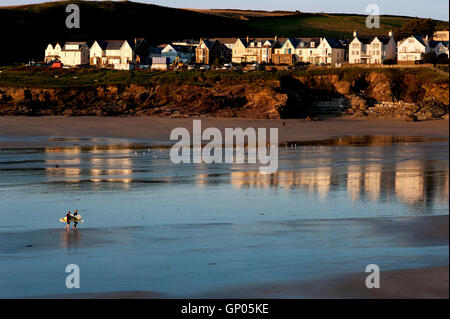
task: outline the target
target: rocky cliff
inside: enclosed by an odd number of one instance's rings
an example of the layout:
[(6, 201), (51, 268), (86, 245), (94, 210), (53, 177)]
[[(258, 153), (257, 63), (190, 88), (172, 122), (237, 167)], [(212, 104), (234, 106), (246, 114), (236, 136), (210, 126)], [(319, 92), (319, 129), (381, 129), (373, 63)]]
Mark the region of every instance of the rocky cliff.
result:
[(448, 118), (449, 100), (449, 82), (430, 81), (413, 74), (406, 74), (400, 78), (391, 78), (383, 73), (367, 72), (363, 74), (349, 77), (341, 77), (337, 75), (309, 76), (283, 76), (278, 80), (267, 80), (249, 84), (225, 84), (219, 82), (205, 85), (183, 84), (138, 85), (130, 84), (70, 88), (0, 87), (0, 115), (26, 115), (31, 116), (54, 115), (79, 116), (91, 115), (102, 116), (155, 116), (178, 117), (200, 116), (258, 118), (287, 118), (330, 115), (337, 116), (343, 115), (376, 118), (403, 118), (409, 120), (420, 120)]

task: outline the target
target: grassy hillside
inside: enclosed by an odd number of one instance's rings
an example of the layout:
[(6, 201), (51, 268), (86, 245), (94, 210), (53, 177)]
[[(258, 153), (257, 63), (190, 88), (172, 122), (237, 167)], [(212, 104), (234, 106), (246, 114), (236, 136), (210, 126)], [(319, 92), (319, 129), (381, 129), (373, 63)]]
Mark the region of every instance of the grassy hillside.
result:
[[(381, 17), (381, 29), (365, 29), (365, 16), (338, 14), (314, 14), (277, 11), (273, 12), (228, 10), (197, 10), (178, 9), (132, 2), (92, 1), (87, 2), (72, 0), (67, 1), (12, 7), (0, 7), (0, 30), (7, 30), (1, 35), (9, 50), (0, 50), (0, 64), (7, 64), (13, 62), (24, 62), (30, 59), (41, 60), (46, 46), (50, 42), (73, 40), (92, 41), (96, 39), (132, 39), (136, 37), (143, 37), (155, 44), (172, 40), (188, 38), (215, 37), (276, 36), (322, 36), (343, 37), (350, 36), (354, 28), (365, 34), (384, 33), (391, 29), (395, 31), (413, 18), (408, 17), (388, 16)], [(81, 29), (66, 29), (65, 24), (66, 15), (65, 8), (68, 3), (77, 3), (81, 8)], [(441, 27), (448, 27), (448, 22), (438, 22)]]
[[(256, 84), (266, 81), (278, 80), (285, 75), (302, 76), (312, 76), (337, 75), (341, 79), (353, 82), (363, 74), (376, 73), (383, 73), (389, 78), (403, 77), (405, 75), (415, 75), (428, 83), (448, 83), (448, 76), (441, 75), (427, 68), (410, 68), (400, 69), (351, 67), (347, 68), (314, 68), (302, 70), (271, 72), (262, 71), (245, 73), (225, 71), (187, 71), (175, 72), (135, 71), (127, 71), (91, 69), (59, 69), (20, 67), (0, 67), (0, 87), (31, 87), (50, 88), (73, 87), (85, 87), (109, 85), (126, 85), (130, 84), (145, 85), (151, 85), (170, 84), (178, 86), (185, 85), (192, 85), (205, 86), (214, 85), (218, 82), (228, 85)], [(399, 80), (400, 84), (404, 80)]]

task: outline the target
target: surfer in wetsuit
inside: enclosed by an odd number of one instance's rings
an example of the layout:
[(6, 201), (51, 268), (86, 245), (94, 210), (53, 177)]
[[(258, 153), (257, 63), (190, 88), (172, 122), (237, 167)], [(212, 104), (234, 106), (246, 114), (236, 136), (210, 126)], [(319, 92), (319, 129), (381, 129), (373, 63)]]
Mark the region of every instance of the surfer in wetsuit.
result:
[(68, 230), (70, 229), (70, 225), (71, 217), (70, 211), (68, 211), (68, 213), (66, 215), (66, 221), (67, 225), (64, 227)]
[[(74, 224), (73, 228), (76, 229), (77, 229), (77, 226), (78, 222), (75, 218), (74, 220)], [(77, 216), (78, 215), (78, 211), (76, 210), (75, 209), (74, 216)]]

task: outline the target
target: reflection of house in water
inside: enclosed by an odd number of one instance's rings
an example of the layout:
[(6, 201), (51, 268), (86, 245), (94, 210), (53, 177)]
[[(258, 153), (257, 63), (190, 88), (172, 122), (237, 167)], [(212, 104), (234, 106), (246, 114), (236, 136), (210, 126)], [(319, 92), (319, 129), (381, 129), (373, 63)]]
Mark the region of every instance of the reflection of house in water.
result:
[(45, 148), (46, 158), (46, 173), (49, 178), (62, 178), (67, 182), (80, 182), (83, 178), (90, 181), (97, 183), (104, 181), (111, 182), (121, 182), (127, 184), (132, 181), (131, 177), (133, 172), (132, 167), (132, 162), (130, 156), (132, 152), (130, 148), (104, 147), (90, 147), (85, 150), (78, 146), (77, 147), (49, 148)]
[(317, 192), (320, 198), (325, 198), (330, 190), (331, 178), (331, 167), (319, 167), (315, 169), (300, 171), (280, 171), (273, 175), (261, 174), (257, 171), (251, 171), (235, 172), (231, 173), (231, 184), (238, 188), (266, 188), (279, 186), (287, 189), (300, 186), (307, 189), (310, 193)]
[(81, 170), (80, 166), (81, 162), (80, 153), (81, 155), (81, 147), (72, 147), (70, 148), (45, 148), (46, 155), (50, 158), (46, 158), (45, 162), (46, 164), (46, 172), (47, 176), (54, 178), (61, 177), (68, 178), (72, 182), (77, 182), (80, 180)]
[(424, 199), (424, 183), (423, 162), (415, 160), (411, 160), (404, 162), (396, 164), (395, 183), (395, 188), (396, 196), (406, 203), (421, 201)]
[(352, 165), (353, 166), (348, 166), (347, 179), (347, 191), (351, 198), (352, 202), (359, 200), (359, 198), (362, 186), (362, 180), (363, 176), (362, 169), (360, 166)]
[(364, 178), (364, 188), (367, 198), (375, 202), (379, 200), (381, 188), (382, 166), (376, 164), (372, 164), (365, 167)]
[(104, 147), (93, 147), (91, 152), (93, 155), (90, 161), (90, 181), (97, 183), (104, 181), (113, 182), (121, 182), (127, 184), (132, 181), (131, 177), (133, 172), (131, 158), (129, 157), (132, 152), (130, 148)]

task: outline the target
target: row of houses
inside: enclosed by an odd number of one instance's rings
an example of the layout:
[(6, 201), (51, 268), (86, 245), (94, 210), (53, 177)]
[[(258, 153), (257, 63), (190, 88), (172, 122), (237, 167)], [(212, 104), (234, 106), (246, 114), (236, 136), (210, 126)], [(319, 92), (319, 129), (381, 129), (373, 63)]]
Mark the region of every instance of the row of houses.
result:
[(345, 62), (352, 64), (380, 64), (387, 59), (396, 60), (400, 63), (412, 63), (423, 58), (424, 54), (428, 52), (435, 52), (437, 56), (444, 54), (449, 55), (448, 30), (446, 38), (440, 31), (439, 38), (428, 39), (428, 36), (412, 36), (397, 42), (392, 31), (385, 35), (360, 35), (355, 30), (352, 41), (325, 37), (321, 38), (223, 38), (177, 41), (155, 47), (148, 45), (145, 39), (137, 39), (133, 41), (121, 40), (96, 41), (89, 47), (86, 42), (67, 42), (62, 48), (58, 43), (55, 45), (49, 44), (45, 51), (45, 62), (59, 61), (68, 66), (89, 65), (96, 67), (107, 67), (119, 69), (129, 69), (132, 64), (150, 64), (152, 58), (158, 57), (168, 58), (163, 60), (169, 63), (180, 61), (184, 63), (210, 64), (231, 62), (235, 64), (249, 63), (293, 65), (297, 63), (309, 63), (319, 65), (338, 65)]
[(126, 40), (95, 41), (89, 48), (87, 42), (66, 42), (63, 47), (58, 42), (55, 45), (49, 44), (45, 51), (45, 62), (58, 61), (62, 62), (65, 66), (70, 66), (89, 65), (99, 67), (109, 67), (118, 69), (122, 68), (126, 69), (130, 65), (141, 62), (141, 56), (146, 56), (146, 43), (144, 39), (137, 39), (132, 43)]

